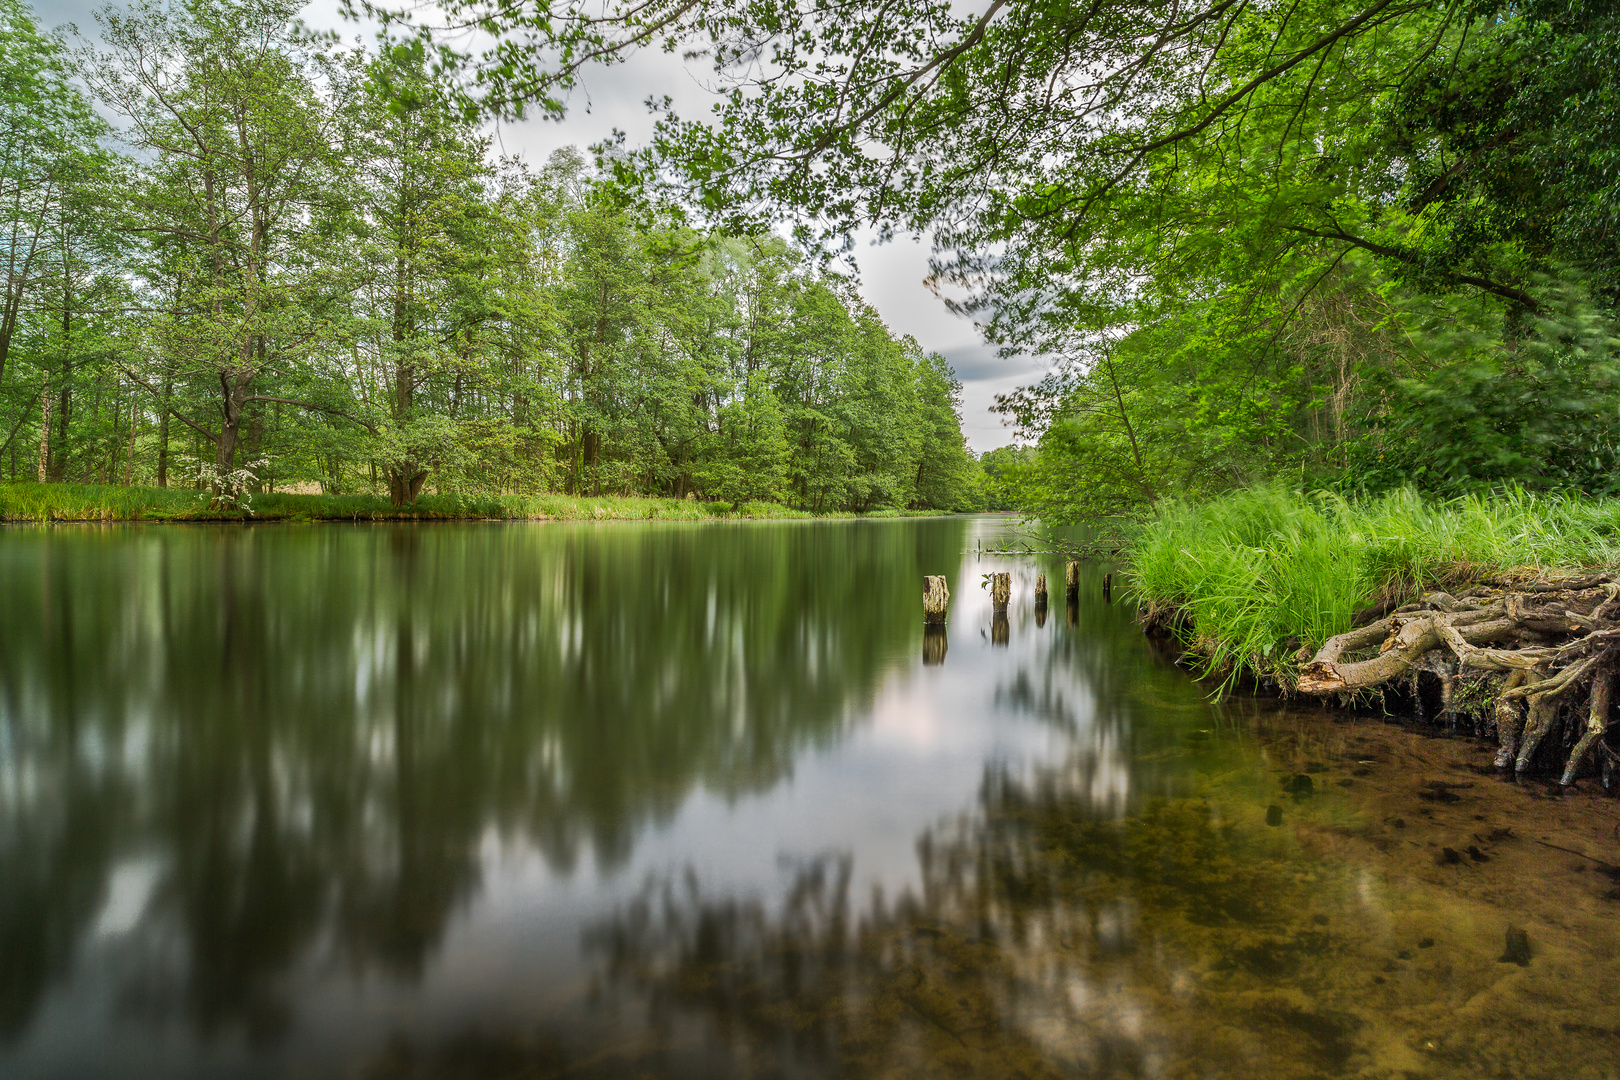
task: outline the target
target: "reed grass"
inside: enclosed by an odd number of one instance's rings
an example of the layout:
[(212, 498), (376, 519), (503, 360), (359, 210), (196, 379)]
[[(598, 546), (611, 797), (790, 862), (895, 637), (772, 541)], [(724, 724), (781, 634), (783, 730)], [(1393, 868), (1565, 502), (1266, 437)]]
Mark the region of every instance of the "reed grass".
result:
[(1299, 666), (1298, 649), (1313, 651), (1329, 637), (1350, 628), (1354, 612), (1388, 596), (1409, 600), (1432, 588), (1453, 588), (1484, 576), (1508, 574), (1526, 577), (1620, 563), (1620, 501), (1506, 491), (1447, 500), (1428, 499), (1409, 489), (1353, 501), (1332, 494), (1307, 494), (1269, 486), (1242, 490), (1206, 502), (1169, 502), (1138, 530), (1130, 545), (1128, 575), (1135, 597), (1150, 604), (1178, 606), (1191, 617), (1186, 641), (1211, 672), (1234, 678), (1245, 675), (1291, 682)]
[[(167, 521), (319, 521), (530, 520), (653, 520), (682, 521), (863, 516), (851, 514), (818, 515), (773, 503), (751, 502), (735, 507), (731, 503), (643, 497), (544, 495), (424, 495), (412, 506), (396, 510), (384, 497), (365, 495), (260, 494), (251, 498), (251, 514), (210, 508), (207, 496), (194, 490), (68, 484), (0, 483), (0, 522)], [(887, 509), (865, 516), (913, 516), (933, 513)]]

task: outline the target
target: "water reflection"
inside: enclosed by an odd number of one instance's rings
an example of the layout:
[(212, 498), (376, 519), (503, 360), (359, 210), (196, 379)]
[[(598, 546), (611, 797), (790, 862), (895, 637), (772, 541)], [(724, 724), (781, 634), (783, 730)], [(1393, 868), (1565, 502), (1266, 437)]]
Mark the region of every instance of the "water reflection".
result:
[(1101, 812), (1111, 793), (1088, 786), (1100, 776), (1089, 764), (1019, 780), (998, 769), (987, 771), (979, 814), (922, 835), (916, 849), (924, 886), (893, 900), (852, 897), (849, 860), (831, 855), (798, 867), (780, 909), (709, 893), (691, 877), (655, 881), (637, 901), (586, 936), (612, 992), (642, 1000), (662, 1053), (685, 1053), (709, 1070), (748, 1073), (748, 1063), (781, 1053), (816, 1074), (907, 1075), (947, 1071), (979, 1076), (1180, 1074), (1196, 1053), (1218, 1075), (1233, 1075), (1260, 1049), (1276, 1075), (1306, 1075), (1345, 1063), (1356, 1018), (1304, 1005), (1243, 1028), (1196, 1015), (1205, 975), (1220, 968), (1231, 982), (1271, 987), (1330, 945), (1330, 935), (1317, 925), (1294, 926), (1297, 909), (1309, 906), (1291, 860), (1276, 858), (1275, 840), (1231, 821), (1207, 797), (1153, 798), (1128, 818)]
[[(0, 541), (0, 969), (0, 1074), (22, 1077), (149, 1075), (479, 1077), (746, 1075), (1227, 1076), (1605, 1075), (1620, 1068), (1607, 1002), (1620, 999), (1607, 877), (1546, 866), (1545, 851), (1598, 851), (1579, 814), (1471, 771), (1465, 748), (1244, 704), (1217, 709), (1102, 590), (1103, 567), (1088, 567), (1060, 620), (1031, 602), (1034, 574), (1061, 568), (963, 555), (984, 520), (741, 527), (491, 527), (15, 531)], [(925, 634), (915, 582), (942, 571), (958, 586), (948, 628)], [(1532, 963), (1502, 965), (1504, 910), (1528, 928)], [(964, 583), (988, 570), (1014, 575), (1007, 611)], [(1445, 865), (1433, 853), (1474, 848), (1481, 859)]]
[(992, 616), (991, 633), (991, 643), (996, 646), (1007, 646), (1010, 641), (1010, 623), (1006, 612), (997, 610)]
[(115, 900), (130, 971), (116, 995), (125, 1016), (185, 1018), (204, 1038), (233, 1025), (258, 1042), (277, 1039), (294, 1022), (286, 975), (311, 958), (395, 979), (419, 977), (455, 913), (479, 895), (484, 837), (516, 838), (565, 876), (587, 855), (599, 871), (623, 864), (648, 824), (669, 818), (695, 788), (732, 800), (778, 783), (804, 748), (831, 745), (921, 634), (912, 587), (893, 594), (927, 569), (955, 570), (964, 525), (944, 521), (931, 528), (332, 528), (12, 531), (0, 549), (0, 711), (0, 1038), (22, 1036), (48, 987), (73, 969), (75, 952)]
[[(838, 850), (784, 862), (785, 889), (775, 901), (706, 881), (690, 868), (651, 876), (637, 895), (583, 931), (584, 951), (598, 973), (593, 1009), (616, 1036), (580, 1042), (558, 1027), (470, 1030), (443, 1044), (399, 1039), (376, 1065), (375, 1077), (649, 1075), (1275, 1077), (1350, 1075), (1557, 1076), (1575, 1059), (1597, 1076), (1620, 1065), (1620, 1051), (1601, 1024), (1582, 1029), (1567, 1019), (1596, 988), (1620, 989), (1612, 962), (1543, 970), (1530, 982), (1499, 964), (1501, 923), (1435, 875), (1422, 832), (1345, 796), (1394, 750), (1422, 754), (1409, 736), (1287, 717), (1250, 702), (1212, 711), (1178, 693), (1181, 686), (1120, 635), (1047, 636), (1002, 668), (993, 695), (1000, 714), (1025, 716), (1060, 737), (1065, 751), (1046, 761), (986, 763), (973, 806), (920, 832), (913, 850), (918, 884), (894, 893), (860, 889), (854, 858)], [(1395, 768), (1385, 790), (1421, 809), (1423, 792)], [(1478, 830), (1509, 806), (1483, 802), (1459, 820)], [(1574, 932), (1587, 948), (1607, 939), (1602, 912)], [(1417, 847), (1416, 860), (1368, 869), (1369, 855)], [(1541, 874), (1504, 903), (1511, 910), (1549, 888)], [(475, 1046), (499, 1068), (467, 1069), (457, 1055)], [(1265, 809), (1283, 791), (1294, 791), (1281, 829)], [(1560, 895), (1559, 912), (1580, 906)]]
[[(1120, 633), (1031, 637), (1033, 611), (991, 614), (1023, 647), (997, 668), (990, 696), (996, 714), (1030, 721), (1067, 748), (1053, 762), (985, 764), (972, 807), (923, 831), (912, 844), (918, 883), (895, 894), (858, 888), (853, 856), (838, 850), (783, 861), (786, 884), (778, 901), (705, 883), (690, 867), (650, 877), (636, 896), (583, 930), (584, 951), (597, 970), (596, 1017), (616, 1035), (577, 1043), (561, 1028), (523, 1034), (468, 1031), (441, 1045), (398, 1040), (375, 1065), (375, 1077), (468, 1076), (451, 1047), (499, 1047), (500, 1069), (526, 1068), (536, 1075), (934, 1075), (941, 1072), (980, 1076), (1143, 1075), (1164, 1071), (1168, 1035), (1143, 1029), (1160, 1001), (1129, 1001), (1144, 986), (1184, 977), (1194, 958), (1164, 954), (1180, 944), (1161, 930), (1169, 922), (1257, 926), (1262, 905), (1280, 900), (1279, 924), (1301, 888), (1288, 865), (1247, 873), (1254, 859), (1289, 851), (1274, 834), (1235, 826), (1187, 764), (1226, 776), (1225, 798), (1250, 801), (1259, 783), (1245, 747), (1187, 727), (1211, 715), (1178, 674), (1146, 660), (1139, 642)], [(606, 1060), (592, 1050), (602, 1041), (616, 1047)]]

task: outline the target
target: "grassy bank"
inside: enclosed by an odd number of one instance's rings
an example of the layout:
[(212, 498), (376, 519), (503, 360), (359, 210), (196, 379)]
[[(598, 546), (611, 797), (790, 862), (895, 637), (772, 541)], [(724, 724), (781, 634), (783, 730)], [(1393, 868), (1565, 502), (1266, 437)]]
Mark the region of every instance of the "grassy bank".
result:
[[(213, 510), (196, 490), (63, 484), (0, 484), (0, 522), (167, 521), (606, 520), (810, 519), (811, 513), (771, 503), (752, 502), (735, 509), (731, 504), (642, 497), (579, 497), (563, 495), (490, 496), (425, 495), (409, 508), (395, 509), (386, 498), (364, 495), (331, 496), (323, 495), (263, 494), (252, 497), (250, 517), (238, 511)], [(927, 516), (936, 512), (884, 509), (863, 517)]]
[(1302, 644), (1313, 650), (1329, 637), (1349, 629), (1355, 612), (1389, 595), (1412, 598), (1434, 587), (1448, 588), (1491, 575), (1533, 576), (1551, 571), (1620, 564), (1620, 500), (1590, 500), (1510, 492), (1448, 501), (1428, 500), (1408, 490), (1352, 503), (1330, 495), (1307, 496), (1275, 488), (1255, 488), (1203, 503), (1168, 505), (1138, 531), (1130, 546), (1130, 577), (1136, 597), (1152, 606), (1181, 608), (1189, 616), (1188, 643), (1215, 671), (1291, 680), (1300, 663), (1295, 654)]

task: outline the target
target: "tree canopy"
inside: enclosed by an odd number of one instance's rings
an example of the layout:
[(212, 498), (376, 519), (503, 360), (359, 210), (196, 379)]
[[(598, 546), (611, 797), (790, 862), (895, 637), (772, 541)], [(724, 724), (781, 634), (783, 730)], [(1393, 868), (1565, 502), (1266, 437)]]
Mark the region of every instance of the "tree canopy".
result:
[[(966, 288), (962, 305), (1002, 347), (1051, 355), (1054, 376), (1004, 401), (1004, 409), (1041, 448), (1020, 473), (1024, 504), (1058, 517), (1115, 512), (1163, 497), (1283, 474), (1350, 487), (1412, 483), (1444, 491), (1505, 482), (1599, 492), (1612, 486), (1617, 413), (1612, 326), (1620, 285), (1614, 254), (1620, 11), (1599, 0), (1311, 0), (1173, 5), (1143, 0), (986, 0), (971, 7), (934, 0), (720, 3), (709, 0), (627, 0), (597, 8), (455, 0), (439, 27), (414, 26), (411, 47), (460, 75), (464, 110), (561, 112), (584, 69), (657, 46), (707, 58), (722, 92), (710, 117), (681, 116), (664, 100), (650, 146), (603, 145), (620, 181), (679, 193), (726, 223), (783, 215), (827, 241), (862, 226), (933, 234), (938, 279)], [(456, 29), (495, 34), (492, 47), (462, 47)]]

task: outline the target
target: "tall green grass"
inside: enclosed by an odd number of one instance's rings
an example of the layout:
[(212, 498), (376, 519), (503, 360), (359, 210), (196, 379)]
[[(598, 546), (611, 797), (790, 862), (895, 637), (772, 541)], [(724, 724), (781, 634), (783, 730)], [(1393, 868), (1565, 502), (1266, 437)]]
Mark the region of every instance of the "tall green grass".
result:
[[(384, 498), (367, 495), (262, 494), (252, 497), (250, 516), (239, 511), (210, 509), (207, 498), (195, 490), (64, 484), (17, 483), (0, 485), (0, 522), (87, 521), (342, 521), (495, 519), (500, 520), (683, 520), (810, 518), (811, 513), (771, 503), (751, 502), (734, 508), (731, 503), (637, 497), (591, 497), (560, 495), (425, 495), (412, 506), (397, 510)], [(912, 512), (885, 510), (869, 516), (909, 516)]]
[(1204, 502), (1167, 504), (1132, 538), (1128, 571), (1134, 594), (1149, 603), (1175, 605), (1192, 617), (1188, 642), (1214, 672), (1292, 679), (1299, 665), (1293, 654), (1303, 645), (1313, 650), (1329, 637), (1350, 628), (1354, 612), (1386, 596), (1413, 598), (1432, 587), (1453, 587), (1477, 576), (1510, 572), (1532, 574), (1620, 564), (1620, 500), (1596, 500), (1508, 491), (1444, 501), (1427, 499), (1408, 489), (1354, 502), (1329, 494), (1306, 495), (1276, 487), (1257, 487)]

